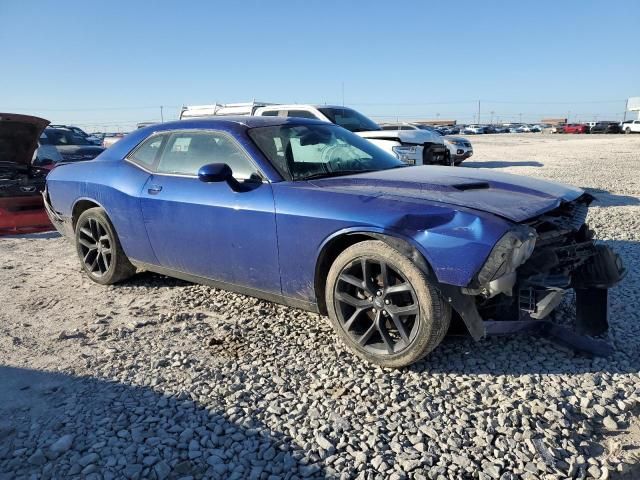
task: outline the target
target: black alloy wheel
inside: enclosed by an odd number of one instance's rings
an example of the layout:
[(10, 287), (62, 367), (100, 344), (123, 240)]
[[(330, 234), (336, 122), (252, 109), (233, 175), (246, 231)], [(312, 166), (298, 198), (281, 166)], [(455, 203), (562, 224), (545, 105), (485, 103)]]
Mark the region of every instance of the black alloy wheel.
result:
[(410, 283), (396, 270), (385, 262), (380, 260), (361, 258), (351, 262), (340, 273), (335, 289), (336, 312), (343, 329), (365, 350), (375, 354), (392, 354), (400, 352), (408, 346), (415, 337), (420, 314), (416, 294)]
[(122, 248), (115, 230), (104, 209), (97, 206), (84, 211), (75, 222), (75, 233), (76, 249), (83, 269), (93, 281), (102, 284), (113, 284), (134, 275), (136, 270), (128, 259)]
[(325, 293), (327, 312), (336, 332), (353, 353), (367, 361), (385, 367), (397, 368), (409, 365), (419, 360), (434, 349), (443, 339), (449, 327), (451, 316), (451, 309), (425, 274), (411, 259), (381, 240), (365, 240), (347, 248), (337, 256), (328, 272)]
[(100, 277), (104, 276), (110, 269), (112, 261), (112, 247), (113, 241), (110, 237), (106, 227), (97, 218), (89, 217), (82, 224), (77, 226), (79, 233), (78, 238), (79, 248), (84, 266), (85, 270), (91, 274)]

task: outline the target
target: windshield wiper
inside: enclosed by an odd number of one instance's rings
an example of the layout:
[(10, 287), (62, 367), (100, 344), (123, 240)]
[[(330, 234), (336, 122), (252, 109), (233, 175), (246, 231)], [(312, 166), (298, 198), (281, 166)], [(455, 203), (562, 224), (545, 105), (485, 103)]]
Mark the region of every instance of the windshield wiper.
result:
[(355, 169), (353, 170), (344, 170), (333, 172), (327, 172), (317, 173), (305, 176), (298, 179), (304, 181), (309, 180), (323, 178), (343, 176), (356, 174), (373, 172), (379, 170), (373, 169)]
[(396, 165), (388, 168), (384, 170), (387, 170), (401, 168), (405, 168), (410, 166), (412, 165), (404, 164), (399, 164), (401, 165)]

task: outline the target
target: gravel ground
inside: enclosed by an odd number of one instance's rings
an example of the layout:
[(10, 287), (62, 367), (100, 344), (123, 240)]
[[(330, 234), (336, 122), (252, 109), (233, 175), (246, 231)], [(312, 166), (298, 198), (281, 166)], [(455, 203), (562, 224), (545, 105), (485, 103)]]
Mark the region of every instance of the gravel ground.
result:
[[(584, 187), (599, 197), (588, 218), (597, 235), (622, 253), (630, 274), (611, 294), (611, 326), (609, 337), (617, 352), (609, 359), (591, 359), (563, 349), (546, 340), (523, 337), (493, 338), (476, 343), (465, 337), (449, 337), (431, 356), (409, 369), (389, 371), (361, 363), (340, 345), (323, 317), (222, 291), (144, 273), (117, 287), (96, 286), (81, 274), (72, 246), (52, 233), (0, 240), (0, 478), (228, 478), (489, 479), (640, 478), (640, 315), (638, 311), (640, 296), (640, 136), (556, 136), (510, 135), (472, 137), (476, 154), (466, 165), (553, 179)], [(562, 305), (560, 317), (572, 315), (571, 301)]]

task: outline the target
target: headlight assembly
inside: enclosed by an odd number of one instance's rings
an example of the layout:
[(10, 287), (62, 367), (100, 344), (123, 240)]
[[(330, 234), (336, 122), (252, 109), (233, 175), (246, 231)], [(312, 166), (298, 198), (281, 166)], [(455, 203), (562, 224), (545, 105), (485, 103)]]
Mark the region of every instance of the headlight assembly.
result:
[(479, 273), (477, 278), (479, 285), (486, 285), (490, 282), (514, 271), (521, 265), (527, 261), (533, 252), (536, 240), (536, 234), (535, 230), (527, 226), (521, 225), (507, 232), (497, 243), (492, 250), (487, 260)]
[(399, 146), (393, 146), (392, 150), (398, 159), (407, 164), (414, 165), (416, 162), (415, 156), (417, 151), (417, 146), (413, 145), (401, 145)]
[(415, 154), (417, 150), (416, 146), (405, 145), (402, 145), (398, 146), (394, 146), (392, 147), (392, 151), (398, 156), (402, 155)]

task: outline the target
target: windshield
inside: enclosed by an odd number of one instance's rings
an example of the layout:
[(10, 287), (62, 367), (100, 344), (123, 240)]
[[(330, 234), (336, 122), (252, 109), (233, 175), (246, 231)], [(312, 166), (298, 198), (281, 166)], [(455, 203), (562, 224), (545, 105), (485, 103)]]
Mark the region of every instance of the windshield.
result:
[(435, 128), (431, 126), (425, 125), (418, 125), (417, 128), (420, 128), (418, 129), (429, 131), (437, 135), (441, 135), (441, 132), (440, 132)]
[(69, 127), (69, 131), (70, 130), (75, 134), (82, 137), (88, 137), (89, 135), (81, 129), (79, 127), (75, 127), (75, 126), (73, 127)]
[(387, 153), (366, 140), (339, 127), (331, 125), (282, 125), (249, 129), (248, 134), (283, 177), (289, 180), (305, 180), (313, 178), (329, 177), (375, 171), (407, 166), (394, 156)]
[(338, 125), (352, 132), (371, 131), (381, 130), (380, 126), (372, 120), (358, 112), (349, 108), (339, 107), (324, 107), (317, 109), (323, 114), (333, 123)]
[(41, 143), (46, 144), (59, 146), (70, 145), (92, 145), (86, 139), (85, 137), (78, 135), (71, 130), (53, 129), (46, 129), (41, 138)]

